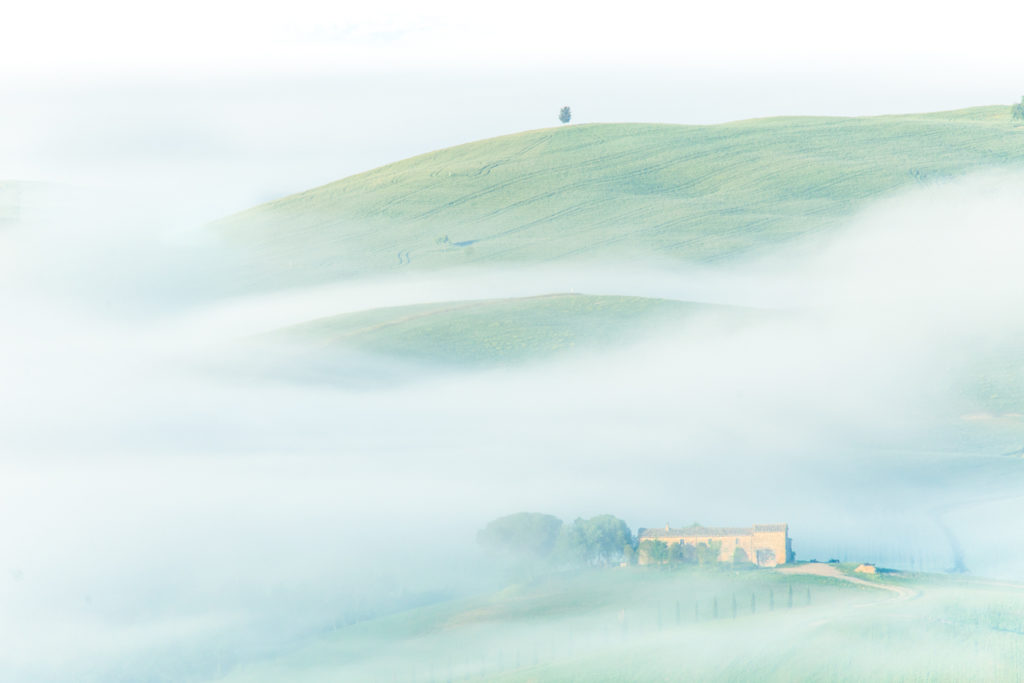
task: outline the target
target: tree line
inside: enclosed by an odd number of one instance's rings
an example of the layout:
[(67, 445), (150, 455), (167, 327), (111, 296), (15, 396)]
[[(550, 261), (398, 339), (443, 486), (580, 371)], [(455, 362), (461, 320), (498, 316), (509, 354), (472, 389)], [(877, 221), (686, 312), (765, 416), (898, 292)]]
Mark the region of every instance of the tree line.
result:
[[(722, 544), (718, 541), (693, 545), (676, 543), (670, 545), (660, 540), (639, 541), (625, 521), (609, 514), (598, 515), (588, 519), (578, 518), (568, 525), (552, 514), (521, 512), (494, 519), (478, 532), (477, 539), (482, 546), (506, 562), (523, 569), (562, 568), (585, 566), (608, 566), (624, 564), (705, 565), (718, 563)], [(733, 564), (749, 566), (750, 560), (742, 549), (737, 548), (733, 556)]]
[(608, 514), (595, 516), (588, 519), (578, 518), (569, 524), (550, 514), (523, 512), (498, 518), (490, 522), (477, 535), (478, 542), (487, 549), (512, 561), (537, 565), (566, 566), (606, 566), (621, 563), (626, 555), (626, 548), (636, 548), (631, 529), (623, 520)]
[[(661, 564), (674, 565), (693, 564), (706, 565), (720, 562), (721, 541), (700, 542), (693, 545), (682, 543), (667, 544), (663, 541), (657, 540), (646, 540), (639, 543), (636, 552), (636, 557), (633, 561), (638, 561), (644, 564)], [(743, 565), (750, 564), (750, 560), (743, 548), (736, 548), (733, 554), (732, 563), (736, 565)]]

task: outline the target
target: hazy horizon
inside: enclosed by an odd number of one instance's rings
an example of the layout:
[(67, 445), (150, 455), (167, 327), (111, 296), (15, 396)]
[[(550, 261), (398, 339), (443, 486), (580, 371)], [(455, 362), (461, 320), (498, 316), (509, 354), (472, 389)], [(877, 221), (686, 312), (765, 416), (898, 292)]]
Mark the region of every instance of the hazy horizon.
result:
[(429, 71), (403, 70), (281, 74), (225, 73), (186, 78), (169, 73), (145, 76), (113, 73), (96, 79), (45, 78), (33, 83), (0, 80), (0, 90), (7, 105), (0, 116), (0, 151), (6, 156), (0, 180), (59, 183), (83, 190), (118, 194), (131, 203), (165, 204), (171, 231), (186, 230), (246, 208), (420, 154), (496, 136), (556, 125), (559, 106), (573, 106), (573, 123), (641, 122), (700, 125), (774, 116), (857, 116), (928, 112), (1017, 102), (1010, 77), (994, 82), (974, 82), (956, 91), (943, 84), (916, 81), (913, 72), (887, 74), (897, 82), (877, 82), (872, 76), (841, 68), (834, 72), (794, 69), (780, 73), (760, 68), (703, 71), (657, 67), (573, 67), (531, 71), (518, 69)]

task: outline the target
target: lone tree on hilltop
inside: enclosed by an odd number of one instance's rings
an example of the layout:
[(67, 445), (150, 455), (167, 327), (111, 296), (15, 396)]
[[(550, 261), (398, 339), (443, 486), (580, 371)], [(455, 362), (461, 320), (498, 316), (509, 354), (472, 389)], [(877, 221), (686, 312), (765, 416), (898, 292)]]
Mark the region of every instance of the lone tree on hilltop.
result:
[(570, 122), (572, 114), (570, 106), (563, 106), (560, 110), (558, 118), (560, 122), (564, 124)]
[(1024, 120), (1024, 97), (1022, 97), (1021, 102), (1014, 105), (1011, 110), (1013, 120)]

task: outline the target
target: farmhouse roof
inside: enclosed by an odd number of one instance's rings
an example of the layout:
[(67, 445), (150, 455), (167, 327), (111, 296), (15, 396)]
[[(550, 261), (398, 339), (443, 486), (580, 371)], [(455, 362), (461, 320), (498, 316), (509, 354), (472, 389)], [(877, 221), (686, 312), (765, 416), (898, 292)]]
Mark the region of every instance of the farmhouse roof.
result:
[(683, 528), (656, 528), (639, 530), (639, 537), (644, 538), (658, 538), (688, 536), (704, 536), (711, 537), (732, 536), (749, 535), (753, 532), (751, 527), (736, 528), (732, 527), (707, 527), (699, 525), (691, 525)]
[(695, 524), (686, 527), (678, 528), (662, 528), (638, 529), (638, 536), (641, 540), (665, 538), (690, 537), (715, 537), (748, 536), (754, 533), (779, 532), (784, 532), (788, 529), (786, 524), (776, 524), (754, 525), (750, 527), (708, 527)]

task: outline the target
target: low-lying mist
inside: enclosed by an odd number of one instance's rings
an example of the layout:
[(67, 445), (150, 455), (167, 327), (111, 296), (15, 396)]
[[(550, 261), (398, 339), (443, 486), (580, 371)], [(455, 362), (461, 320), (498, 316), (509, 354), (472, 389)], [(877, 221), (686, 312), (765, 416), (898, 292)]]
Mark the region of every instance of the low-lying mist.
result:
[[(458, 270), (341, 282), (313, 289), (230, 297), (232, 258), (213, 243), (169, 244), (145, 229), (144, 213), (112, 219), (101, 203), (3, 230), (0, 311), (8, 331), (0, 340), (0, 514), (6, 521), (0, 552), (0, 638), (15, 645), (0, 653), (0, 677), (45, 681), (109, 675), (117, 667), (176, 661), (181, 678), (212, 676), (221, 668), (280, 650), (305, 635), (400, 608), (500, 585), (473, 544), (475, 532), (493, 517), (522, 510), (546, 511), (566, 519), (611, 512), (637, 527), (700, 522), (725, 526), (788, 521), (798, 558), (837, 558), (940, 571), (962, 564), (975, 574), (1023, 579), (1024, 559), (1012, 521), (1019, 513), (1020, 457), (1002, 455), (1024, 447), (1022, 348), (1024, 191), (1020, 175), (987, 175), (929, 187), (879, 202), (837, 232), (737, 264), (692, 266), (663, 262)], [(527, 296), (568, 291), (667, 298), (721, 304), (730, 314), (703, 311), (661, 324), (626, 347), (547, 356), (529, 364), (462, 372), (398, 358), (352, 356), (352, 367), (401, 367), (388, 382), (300, 382), (240, 371), (254, 336), (320, 316), (413, 303)]]

